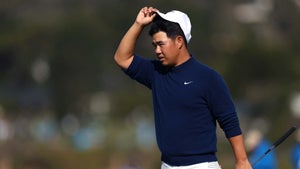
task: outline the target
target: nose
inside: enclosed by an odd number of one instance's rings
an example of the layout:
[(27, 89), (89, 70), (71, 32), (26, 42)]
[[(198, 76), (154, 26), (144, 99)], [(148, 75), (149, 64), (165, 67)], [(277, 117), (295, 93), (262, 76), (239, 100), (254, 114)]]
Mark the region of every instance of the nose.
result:
[(161, 54), (161, 49), (158, 44), (155, 48), (155, 52), (157, 55)]

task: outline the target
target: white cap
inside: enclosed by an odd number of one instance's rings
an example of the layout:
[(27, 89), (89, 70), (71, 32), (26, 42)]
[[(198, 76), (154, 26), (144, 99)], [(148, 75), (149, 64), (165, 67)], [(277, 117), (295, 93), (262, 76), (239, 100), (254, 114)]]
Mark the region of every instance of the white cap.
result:
[(158, 11), (157, 14), (164, 19), (173, 22), (178, 23), (184, 34), (186, 39), (187, 43), (189, 42), (192, 36), (191, 35), (191, 23), (189, 17), (184, 13), (180, 11), (176, 10), (173, 10), (165, 14)]

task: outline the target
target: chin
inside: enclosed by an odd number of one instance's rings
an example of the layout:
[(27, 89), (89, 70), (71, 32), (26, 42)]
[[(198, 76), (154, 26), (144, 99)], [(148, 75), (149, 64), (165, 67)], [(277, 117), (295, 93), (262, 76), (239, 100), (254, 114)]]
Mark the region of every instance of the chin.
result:
[(162, 60), (160, 61), (163, 66), (172, 66), (174, 65), (170, 64), (171, 63), (166, 61), (166, 60)]
[(163, 62), (160, 63), (164, 66), (168, 66), (170, 65), (166, 62), (161, 61)]

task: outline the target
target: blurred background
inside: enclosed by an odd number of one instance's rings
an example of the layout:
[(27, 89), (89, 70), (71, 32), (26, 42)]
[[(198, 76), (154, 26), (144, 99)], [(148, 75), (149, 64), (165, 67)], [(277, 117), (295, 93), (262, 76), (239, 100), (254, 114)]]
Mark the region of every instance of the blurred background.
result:
[[(192, 37), (189, 48), (192, 54), (199, 60), (217, 70), (225, 79), (229, 87), (236, 105), (242, 128), (245, 133), (254, 128), (262, 131), (264, 136), (273, 142), (292, 126), (300, 122), (300, 0), (229, 0), (225, 1), (209, 0), (191, 0), (187, 1), (173, 0), (97, 0), (1, 0), (0, 5), (0, 169), (150, 169), (160, 168), (160, 155), (156, 145), (152, 111), (151, 94), (149, 90), (126, 76), (113, 62), (114, 52), (121, 38), (134, 21), (139, 10), (144, 6), (153, 6), (164, 12), (176, 9), (186, 12), (190, 17), (192, 24)], [(230, 169), (234, 167), (234, 158), (229, 144), (222, 131), (218, 128), (218, 157), (223, 169)], [(276, 149), (279, 168), (291, 168), (290, 157), (291, 148), (296, 142), (295, 137), (292, 136)], [(146, 27), (137, 44), (137, 53), (146, 57), (153, 58), (154, 54), (147, 28)]]

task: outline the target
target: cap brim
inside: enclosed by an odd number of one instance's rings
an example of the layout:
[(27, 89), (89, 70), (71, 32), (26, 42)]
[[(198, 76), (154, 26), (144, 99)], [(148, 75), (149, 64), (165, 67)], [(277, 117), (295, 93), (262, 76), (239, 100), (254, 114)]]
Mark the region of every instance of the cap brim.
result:
[(158, 11), (156, 13), (162, 18), (168, 21), (175, 22), (173, 20), (167, 17), (167, 15)]

